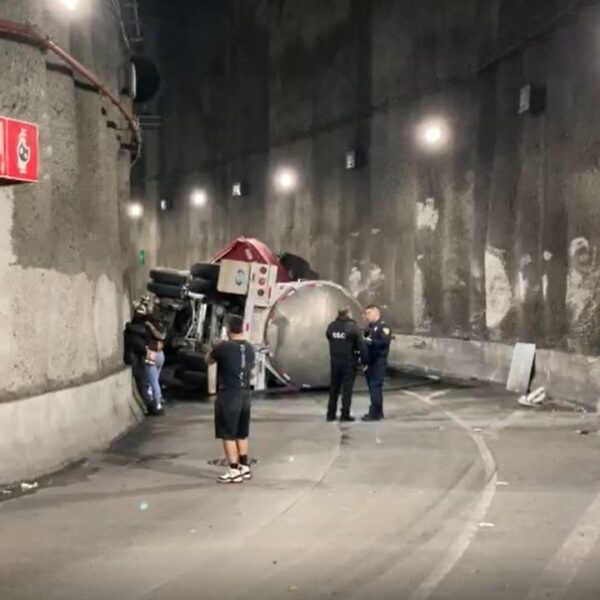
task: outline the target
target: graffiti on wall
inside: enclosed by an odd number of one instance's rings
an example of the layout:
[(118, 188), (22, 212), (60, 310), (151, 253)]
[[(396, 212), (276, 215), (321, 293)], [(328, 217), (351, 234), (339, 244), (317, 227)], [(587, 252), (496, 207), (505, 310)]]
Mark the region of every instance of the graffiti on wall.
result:
[(505, 263), (505, 251), (489, 246), (486, 251), (485, 256), (486, 318), (486, 325), (489, 330), (495, 330), (499, 329), (512, 308), (514, 300), (512, 290)]
[(355, 298), (364, 306), (371, 304), (384, 305), (385, 276), (382, 269), (378, 264), (368, 260), (360, 261), (355, 260), (352, 264), (350, 272), (347, 278), (347, 286), (351, 294)]
[(592, 249), (587, 239), (583, 237), (578, 237), (572, 240), (569, 249), (569, 267), (567, 279), (566, 302), (569, 325), (574, 338), (570, 343), (571, 349), (583, 352), (594, 347), (598, 338), (598, 328), (600, 324), (599, 313), (598, 293), (600, 292), (600, 275), (598, 269), (597, 255), (596, 248)]
[[(561, 313), (570, 333), (562, 338), (573, 351), (588, 353), (596, 349), (600, 338), (600, 265), (596, 250), (585, 237), (577, 237), (570, 242), (568, 250), (568, 269), (562, 270), (554, 253), (548, 249), (514, 256), (510, 250), (487, 245), (482, 263), (471, 261), (471, 294), (480, 294), (482, 305), (476, 315), (481, 321), (481, 333), (487, 331), (491, 339), (511, 339), (515, 336), (531, 338), (550, 335), (560, 323)], [(440, 226), (442, 220), (439, 208), (432, 197), (416, 204), (415, 219), (415, 246), (412, 295), (413, 332), (437, 335), (438, 324), (444, 324), (445, 307), (437, 301), (445, 294), (441, 284), (443, 269), (440, 240)], [(345, 283), (351, 294), (363, 305), (374, 303), (385, 306), (388, 299), (387, 280), (383, 270), (385, 247), (377, 230), (371, 230), (371, 237), (365, 238), (357, 232), (347, 255), (351, 262), (345, 276)]]
[(416, 259), (414, 265), (414, 277), (413, 314), (414, 326), (417, 333), (424, 333), (429, 332), (437, 317), (435, 303), (436, 299), (440, 299), (442, 294), (441, 290), (439, 241), (437, 231), (440, 220), (440, 213), (434, 198), (429, 197), (423, 202), (417, 202), (416, 209)]

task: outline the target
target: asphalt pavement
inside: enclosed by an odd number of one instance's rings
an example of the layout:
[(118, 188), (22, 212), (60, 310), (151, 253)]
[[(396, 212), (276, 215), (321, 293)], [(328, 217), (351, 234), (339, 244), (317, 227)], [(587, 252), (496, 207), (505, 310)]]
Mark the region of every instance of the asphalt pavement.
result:
[[(169, 407), (166, 417), (150, 419), (107, 450), (57, 474), (39, 480), (37, 489), (0, 493), (0, 599), (5, 600), (120, 600), (325, 598), (431, 600), (599, 599), (600, 595), (600, 441), (596, 416), (563, 405), (531, 410), (517, 406), (516, 398), (499, 388), (479, 385), (392, 381), (386, 394), (386, 420), (379, 423), (325, 423), (325, 394), (275, 395), (254, 401), (251, 450), (255, 479), (242, 485), (220, 486), (214, 480), (222, 472), (220, 447), (213, 437), (211, 404), (183, 400)], [(359, 417), (367, 408), (366, 394), (362, 391), (355, 398), (354, 411)]]

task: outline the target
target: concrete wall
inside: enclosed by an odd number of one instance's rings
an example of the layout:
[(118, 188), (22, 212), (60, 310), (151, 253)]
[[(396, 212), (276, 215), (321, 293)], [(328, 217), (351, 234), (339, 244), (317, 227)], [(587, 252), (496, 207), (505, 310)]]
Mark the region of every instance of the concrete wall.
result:
[[(0, 432), (3, 442), (0, 454), (0, 482), (18, 477), (21, 472), (33, 475), (55, 467), (113, 435), (117, 435), (133, 422), (131, 388), (123, 383), (121, 333), (129, 308), (123, 257), (127, 243), (121, 213), (129, 192), (129, 153), (121, 149), (115, 130), (106, 126), (110, 119), (123, 127), (120, 116), (51, 55), (17, 42), (0, 38), (0, 114), (40, 124), (41, 168), (39, 184), (0, 187)], [(121, 88), (125, 58), (115, 18), (100, 4), (69, 17), (55, 0), (0, 0), (0, 17), (22, 22), (32, 21), (119, 92)], [(114, 417), (99, 425), (102, 416), (114, 409)]]
[[(174, 0), (163, 13), (158, 2), (152, 17), (161, 19), (157, 54), (166, 79), (161, 102), (163, 129), (157, 140), (159, 160), (141, 179), (149, 207), (165, 196), (176, 203), (173, 213), (155, 214), (156, 262), (180, 268), (205, 257), (238, 234), (259, 236), (274, 248), (304, 255), (322, 275), (351, 286), (363, 301), (378, 300), (399, 332), (434, 337), (500, 342), (533, 341), (542, 348), (586, 355), (597, 353), (599, 324), (598, 264), (600, 175), (597, 158), (600, 135), (598, 52), (599, 8), (574, 1), (477, 0), (371, 0), (233, 0), (190, 3)], [(430, 116), (442, 117), (452, 133), (447, 150), (428, 155), (415, 142), (415, 127)], [(545, 86), (548, 106), (541, 116), (518, 115), (519, 91), (525, 83)], [(292, 194), (277, 193), (272, 184), (273, 171), (283, 163), (298, 169), (300, 187)], [(212, 201), (205, 210), (190, 209), (187, 196), (193, 187), (205, 187)], [(344, 153), (358, 148), (367, 160), (363, 169), (344, 171)], [(231, 184), (240, 179), (248, 185), (248, 197), (231, 198)]]
[[(487, 381), (502, 384), (507, 381), (512, 359), (513, 347), (507, 344), (496, 342), (420, 336), (398, 335), (392, 344), (390, 356), (390, 367), (401, 371), (467, 380)], [(531, 385), (532, 390), (543, 386), (550, 397), (574, 401), (585, 406), (592, 411), (600, 412), (600, 360), (596, 357), (545, 349), (537, 351), (535, 362), (534, 376)]]

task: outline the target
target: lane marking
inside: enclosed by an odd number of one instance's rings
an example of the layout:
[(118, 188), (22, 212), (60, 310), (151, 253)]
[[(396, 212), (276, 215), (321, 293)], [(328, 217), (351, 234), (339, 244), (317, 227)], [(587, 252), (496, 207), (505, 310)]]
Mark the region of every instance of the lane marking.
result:
[(445, 394), (441, 391), (431, 395), (425, 396), (405, 389), (405, 393), (441, 411), (450, 419), (467, 432), (475, 444), (484, 465), (487, 482), (478, 499), (472, 502), (468, 510), (471, 514), (470, 520), (431, 573), (427, 577), (408, 598), (408, 600), (428, 600), (446, 577), (452, 570), (468, 549), (479, 529), (479, 524), (483, 521), (496, 493), (498, 477), (496, 464), (492, 454), (481, 435), (473, 432), (470, 425), (453, 413), (445, 410), (433, 400)]
[(554, 600), (565, 598), (573, 581), (577, 575), (582, 565), (594, 548), (600, 537), (600, 493), (592, 503), (576, 525), (532, 587), (525, 600), (546, 600), (550, 597)]

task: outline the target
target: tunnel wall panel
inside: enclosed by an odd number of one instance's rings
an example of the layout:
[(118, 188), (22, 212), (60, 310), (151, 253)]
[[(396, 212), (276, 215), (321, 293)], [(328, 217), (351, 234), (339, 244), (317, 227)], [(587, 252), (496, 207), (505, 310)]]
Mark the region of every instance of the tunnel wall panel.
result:
[[(239, 234), (260, 237), (278, 251), (304, 255), (316, 271), (349, 287), (361, 301), (382, 303), (386, 317), (401, 334), (512, 344), (518, 341), (535, 342), (540, 349), (595, 356), (600, 339), (598, 239), (598, 199), (599, 82), (597, 66), (599, 7), (581, 6), (571, 15), (565, 3), (512, 0), (436, 2), (429, 0), (311, 2), (227, 0), (152, 14), (161, 23), (156, 55), (168, 79), (158, 103), (163, 119), (162, 133), (155, 138), (162, 156), (151, 179), (139, 182), (149, 204), (156, 203), (157, 188), (174, 200), (174, 212), (156, 217), (156, 262), (179, 269), (204, 258)], [(445, 120), (451, 133), (446, 149), (427, 153), (415, 141), (415, 127), (432, 116)], [(519, 93), (526, 83), (546, 89), (546, 108), (539, 114), (519, 114)], [(288, 195), (275, 190), (272, 176), (282, 164), (298, 170), (299, 187)], [(189, 192), (194, 186), (206, 187), (211, 202), (203, 211), (189, 207)], [(358, 150), (365, 163), (355, 171), (344, 170), (345, 152)], [(242, 180), (249, 185), (245, 198), (231, 198), (231, 183)]]
[[(130, 387), (126, 390), (122, 374), (117, 392), (113, 374), (122, 369), (122, 328), (129, 315), (128, 255), (129, 243), (122, 221), (129, 194), (130, 153), (120, 149), (117, 130), (108, 127), (109, 120), (126, 129), (115, 108), (102, 101), (98, 93), (90, 89), (51, 53), (44, 53), (32, 46), (4, 38), (0, 39), (0, 114), (37, 123), (40, 131), (40, 182), (0, 188), (0, 429), (3, 447), (0, 471), (18, 478), (19, 468), (11, 441), (18, 434), (18, 447), (27, 457), (27, 473), (40, 472), (107, 439), (129, 427)], [(115, 16), (100, 5), (86, 3), (73, 15), (59, 9), (62, 4), (53, 0), (1, 0), (0, 13), (3, 18), (34, 23), (99, 76), (117, 95), (121, 90), (123, 69), (127, 61)], [(70, 409), (72, 415), (62, 417), (60, 429), (52, 429), (54, 400), (57, 411)], [(44, 419), (49, 423), (43, 447), (58, 446), (44, 458), (36, 448), (44, 436)], [(36, 406), (42, 410), (34, 427), (29, 424)], [(59, 437), (63, 435), (73, 440), (67, 453)], [(106, 415), (106, 403), (110, 404), (119, 415)], [(84, 439), (92, 428), (102, 432)], [(18, 418), (18, 433), (12, 430)], [(82, 404), (75, 406), (80, 392)]]

